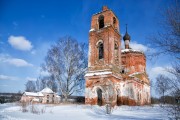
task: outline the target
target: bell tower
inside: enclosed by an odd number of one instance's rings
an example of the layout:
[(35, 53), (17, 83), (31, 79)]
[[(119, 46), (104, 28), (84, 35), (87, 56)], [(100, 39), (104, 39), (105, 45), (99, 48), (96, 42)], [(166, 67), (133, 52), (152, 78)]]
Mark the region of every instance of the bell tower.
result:
[[(115, 97), (115, 86), (116, 82), (122, 80), (121, 73), (120, 75), (121, 67), (121, 38), (119, 26), (119, 21), (117, 17), (107, 6), (103, 6), (102, 11), (93, 15), (92, 17), (91, 24), (91, 28), (89, 32), (89, 43), (88, 64), (88, 70), (85, 76), (86, 82), (86, 90), (85, 92), (86, 104), (104, 104), (111, 99), (116, 100), (117, 94)], [(111, 94), (107, 94), (111, 91), (110, 90), (112, 91), (113, 95)]]
[(114, 66), (120, 66), (121, 64), (121, 52), (120, 48), (121, 44), (120, 39), (121, 39), (119, 27), (119, 22), (117, 18), (113, 12), (106, 7), (108, 6), (103, 6), (103, 8), (101, 12), (93, 15), (92, 18), (91, 24), (91, 28), (89, 32), (89, 53), (88, 66), (90, 70), (101, 70), (109, 68), (111, 68)]

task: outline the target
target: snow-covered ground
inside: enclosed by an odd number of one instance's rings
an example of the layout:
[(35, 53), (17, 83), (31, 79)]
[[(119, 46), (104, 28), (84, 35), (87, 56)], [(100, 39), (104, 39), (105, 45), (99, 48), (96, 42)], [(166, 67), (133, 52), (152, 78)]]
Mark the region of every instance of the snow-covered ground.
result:
[[(76, 104), (70, 105), (34, 105), (35, 109), (39, 112), (38, 114), (34, 114), (29, 111), (23, 113), (22, 111), (22, 107), (21, 107), (14, 103), (10, 103), (6, 104), (0, 104), (0, 120), (130, 120), (134, 119), (139, 120), (164, 120), (168, 119), (167, 114), (166, 112), (161, 109), (158, 105), (153, 106), (121, 106), (115, 107), (110, 115), (105, 114), (105, 107), (94, 106), (82, 105), (74, 105)], [(29, 109), (33, 106), (29, 106), (29, 108), (27, 109)]]

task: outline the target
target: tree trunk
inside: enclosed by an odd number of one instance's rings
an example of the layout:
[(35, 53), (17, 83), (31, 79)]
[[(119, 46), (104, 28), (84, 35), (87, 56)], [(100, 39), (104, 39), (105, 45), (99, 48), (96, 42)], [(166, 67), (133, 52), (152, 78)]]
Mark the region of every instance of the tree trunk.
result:
[(164, 91), (163, 89), (163, 104), (165, 104), (165, 100)]
[(68, 98), (68, 95), (66, 95), (64, 96), (65, 100), (64, 102), (67, 102)]

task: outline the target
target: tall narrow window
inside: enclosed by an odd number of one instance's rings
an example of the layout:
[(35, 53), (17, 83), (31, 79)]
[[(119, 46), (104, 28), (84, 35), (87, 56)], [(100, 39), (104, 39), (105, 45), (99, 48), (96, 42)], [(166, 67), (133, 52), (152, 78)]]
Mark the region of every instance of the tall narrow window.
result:
[(116, 24), (116, 19), (117, 18), (113, 17), (113, 24)]
[(103, 28), (104, 26), (104, 16), (102, 15), (100, 15), (98, 20), (99, 24), (99, 29)]
[(117, 22), (115, 17), (113, 17), (113, 26), (115, 29), (116, 31), (117, 29)]
[(118, 55), (119, 57), (118, 52), (118, 44), (116, 42), (114, 45), (114, 53), (115, 57), (114, 55), (115, 64), (119, 65), (117, 64), (119, 64), (119, 59)]
[(97, 101), (99, 106), (103, 105), (102, 104), (102, 90), (100, 89), (97, 90), (98, 101)]
[(103, 56), (104, 52), (103, 43), (100, 42), (98, 47), (99, 49), (99, 59), (103, 59), (104, 55)]
[(116, 50), (118, 50), (118, 47), (117, 43), (115, 43), (114, 48)]

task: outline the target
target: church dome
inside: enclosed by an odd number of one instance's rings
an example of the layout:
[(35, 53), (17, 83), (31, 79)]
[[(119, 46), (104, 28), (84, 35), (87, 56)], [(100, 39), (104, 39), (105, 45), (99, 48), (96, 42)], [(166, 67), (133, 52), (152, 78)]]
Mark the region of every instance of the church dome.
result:
[(127, 31), (127, 23), (126, 25), (126, 32), (123, 38), (124, 42), (125, 40), (129, 40), (129, 42), (131, 38)]
[(131, 38), (129, 34), (128, 35), (127, 31), (123, 38), (124, 41), (127, 40), (131, 41), (130, 40)]

